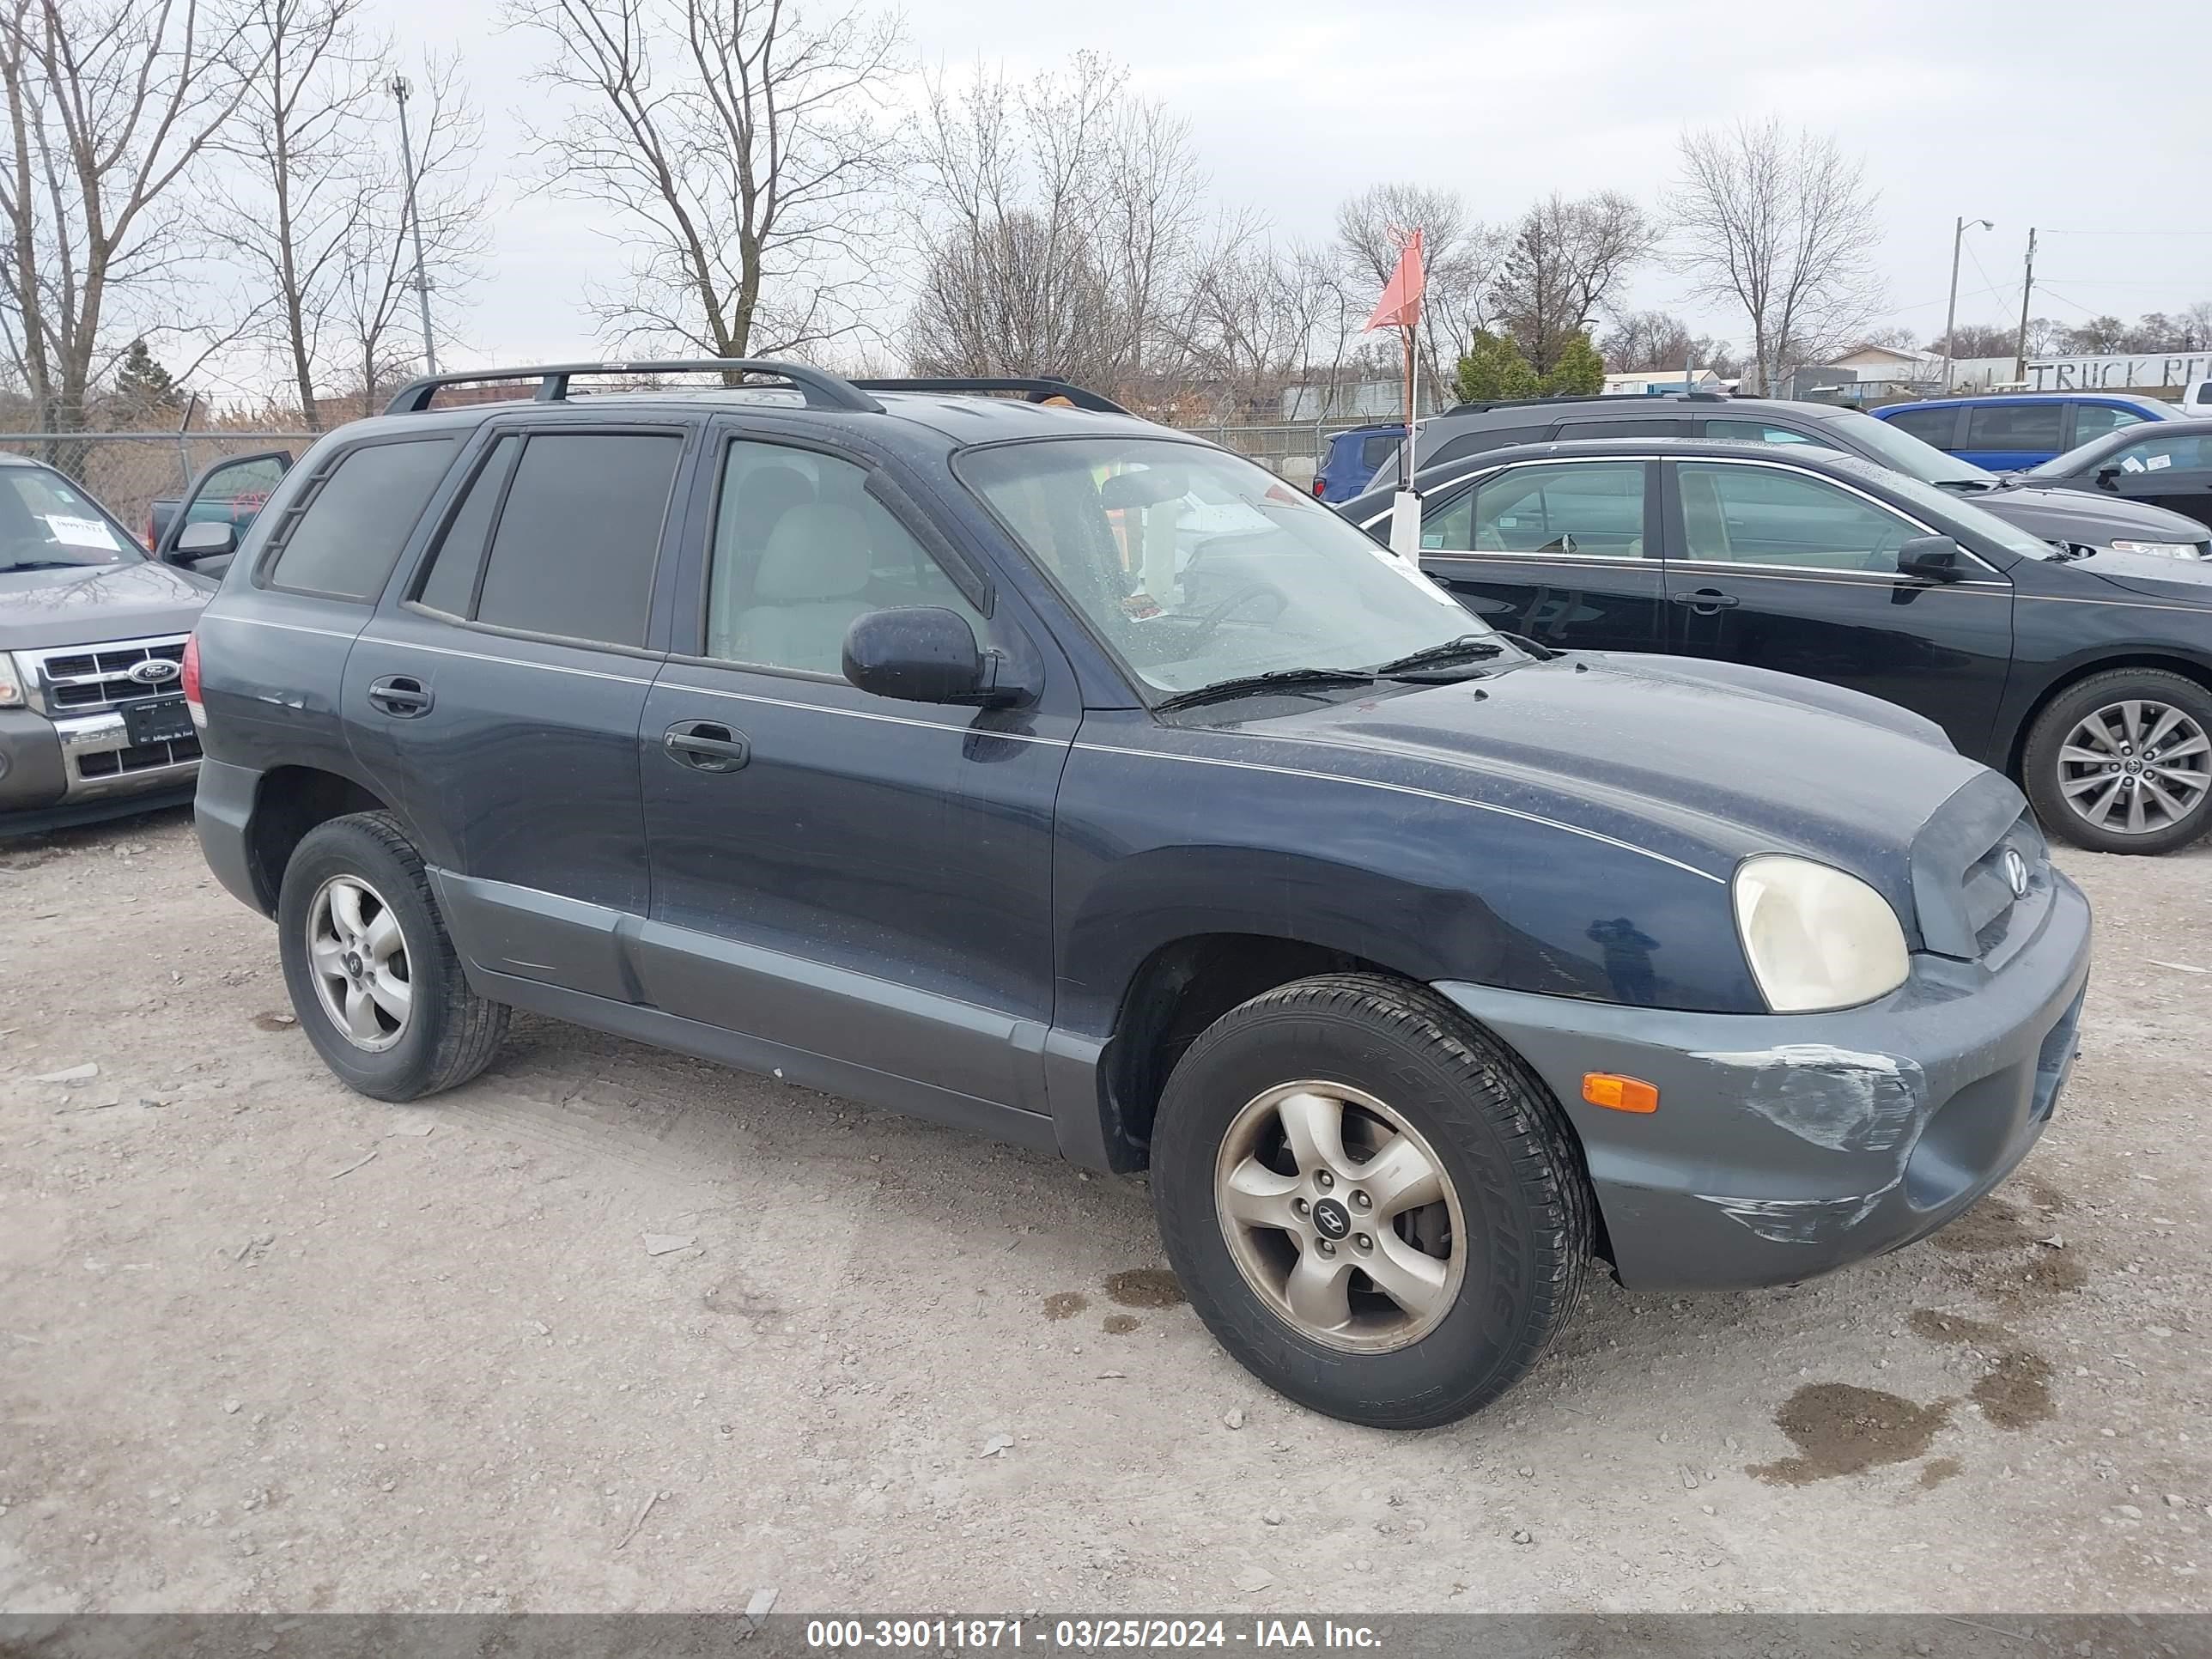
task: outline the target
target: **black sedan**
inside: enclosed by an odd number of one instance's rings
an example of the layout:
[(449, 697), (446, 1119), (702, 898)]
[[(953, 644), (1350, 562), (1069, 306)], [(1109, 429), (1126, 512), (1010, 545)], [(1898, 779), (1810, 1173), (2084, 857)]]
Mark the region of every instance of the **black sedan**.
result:
[(2080, 446), (2019, 476), (2024, 483), (2042, 488), (2066, 488), (2162, 507), (2212, 526), (2212, 418), (2142, 424), (2126, 428)]
[[(1529, 445), (1489, 452), (1420, 472), (1422, 568), (1486, 622), (1553, 647), (1659, 652), (1778, 669), (1870, 692), (1940, 723), (1960, 750), (2019, 778), (2047, 828), (2079, 845), (2108, 852), (2163, 853), (2212, 829), (2212, 567), (2193, 556), (2091, 550), (2047, 542), (1960, 496), (1857, 458), (1808, 446), (1627, 438)], [(1387, 543), (1392, 496), (1381, 489), (1344, 505), (1345, 516)]]

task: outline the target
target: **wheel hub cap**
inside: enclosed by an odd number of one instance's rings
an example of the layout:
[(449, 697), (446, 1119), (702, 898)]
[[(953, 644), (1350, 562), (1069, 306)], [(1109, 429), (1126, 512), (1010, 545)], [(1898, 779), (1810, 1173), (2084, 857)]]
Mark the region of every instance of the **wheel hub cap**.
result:
[(2077, 722), (2059, 750), (2058, 787), (2070, 810), (2081, 820), (2108, 835), (2146, 835), (2165, 830), (2197, 813), (2212, 791), (2212, 740), (2200, 724), (2179, 708), (2149, 699), (2133, 699), (2101, 707)]
[(395, 913), (374, 886), (356, 876), (339, 876), (325, 882), (310, 903), (306, 929), (308, 969), (322, 1012), (351, 1045), (372, 1053), (389, 1049), (406, 1033), (411, 1016), (411, 969), (405, 940)]
[(1248, 1285), (1268, 1308), (1311, 1341), (1347, 1352), (1382, 1352), (1408, 1346), (1432, 1331), (1458, 1301), (1466, 1271), (1465, 1224), (1458, 1198), (1433, 1147), (1399, 1112), (1365, 1091), (1334, 1083), (1302, 1082), (1273, 1088), (1249, 1103), (1232, 1121), (1218, 1153), (1214, 1199), (1225, 1243)]

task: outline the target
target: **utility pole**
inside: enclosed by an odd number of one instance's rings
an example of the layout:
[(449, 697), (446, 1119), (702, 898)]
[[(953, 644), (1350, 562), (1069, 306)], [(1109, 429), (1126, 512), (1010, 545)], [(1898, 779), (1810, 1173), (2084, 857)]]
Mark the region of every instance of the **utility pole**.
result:
[(1954, 251), (1944, 342), (1944, 389), (1948, 392), (1953, 388), (1955, 353), (1955, 312), (1964, 231), (1970, 222), (1983, 228), (1995, 229), (1994, 222), (1982, 219), (1969, 222), (1960, 216), (1955, 222)]
[(406, 106), (412, 88), (404, 76), (394, 76), (387, 88), (398, 104), (402, 143), (406, 217), (412, 234), (415, 258), (415, 283), (419, 304), (426, 372), (434, 376), (438, 372), (422, 241), (416, 208), (416, 174), (408, 130)]
[(2033, 283), (2033, 270), (2036, 244), (2036, 230), (2032, 227), (2027, 237), (2022, 297), (2016, 343), (2014, 381), (2021, 382), (2026, 380), (2026, 346)]

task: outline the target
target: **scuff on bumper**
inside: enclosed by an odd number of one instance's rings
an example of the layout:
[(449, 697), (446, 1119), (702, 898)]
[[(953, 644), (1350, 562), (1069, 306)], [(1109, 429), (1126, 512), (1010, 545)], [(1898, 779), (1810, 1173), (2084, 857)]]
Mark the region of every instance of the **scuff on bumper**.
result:
[[(1924, 955), (1899, 992), (1862, 1008), (1815, 1015), (1715, 1015), (1595, 1004), (1448, 981), (1436, 988), (1523, 1055), (1561, 1101), (1582, 1141), (1619, 1276), (1630, 1288), (1747, 1288), (1797, 1281), (1904, 1245), (1937, 1230), (1996, 1185), (2026, 1156), (2048, 1120), (2074, 1054), (2090, 955), (2089, 908), (2076, 887), (2054, 872), (2055, 893), (2036, 933), (1996, 969)], [(1610, 1112), (1582, 1101), (1581, 1078), (1589, 1071), (1624, 1073), (1657, 1085), (1661, 1109), (1649, 1115)]]

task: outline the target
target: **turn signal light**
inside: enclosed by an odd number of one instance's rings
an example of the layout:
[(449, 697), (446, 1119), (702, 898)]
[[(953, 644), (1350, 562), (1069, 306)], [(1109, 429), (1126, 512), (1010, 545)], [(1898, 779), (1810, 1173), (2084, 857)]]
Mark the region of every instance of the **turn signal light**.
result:
[(1644, 1115), (1657, 1111), (1659, 1101), (1657, 1087), (1645, 1081), (1618, 1074), (1598, 1073), (1585, 1073), (1583, 1084), (1583, 1097), (1588, 1103), (1607, 1109)]

